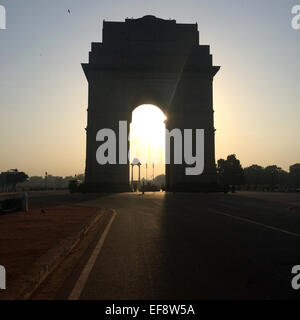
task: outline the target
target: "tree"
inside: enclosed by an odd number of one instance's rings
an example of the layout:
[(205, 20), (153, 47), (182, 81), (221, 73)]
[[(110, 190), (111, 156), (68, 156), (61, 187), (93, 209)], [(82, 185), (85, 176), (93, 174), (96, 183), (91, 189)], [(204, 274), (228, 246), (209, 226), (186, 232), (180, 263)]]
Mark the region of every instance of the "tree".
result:
[(85, 177), (84, 174), (78, 174), (76, 175), (75, 175), (78, 180), (82, 182), (83, 182)]
[(163, 174), (156, 176), (153, 181), (154, 185), (155, 185), (160, 188), (162, 187), (163, 189), (165, 185), (165, 175)]
[(271, 165), (264, 168), (264, 178), (266, 183), (273, 192), (275, 185), (277, 185), (279, 184), (279, 180), (280, 174), (283, 170), (279, 167), (275, 165)]
[(217, 172), (219, 176), (220, 182), (224, 185), (224, 189), (228, 189), (229, 186), (233, 187), (232, 188), (233, 193), (234, 192), (235, 186), (238, 185), (242, 185), (244, 182), (244, 172), (239, 160), (237, 159), (235, 154), (233, 154), (228, 156), (226, 160), (222, 159), (219, 159), (217, 165)]
[(263, 184), (264, 168), (261, 166), (254, 164), (250, 166), (245, 168), (244, 169), (245, 181), (247, 185), (248, 189), (251, 188), (252, 185), (255, 191), (256, 190), (258, 186)]
[(7, 191), (5, 190), (6, 184), (5, 177), (3, 173), (1, 173), (0, 176), (0, 190), (3, 191)]
[(11, 188), (12, 191), (16, 191), (16, 185), (25, 181), (28, 179), (28, 175), (23, 172), (20, 172), (16, 169), (11, 169), (11, 170), (4, 172), (1, 173), (2, 179), (0, 180), (4, 181), (4, 185), (5, 189), (10, 188)]
[(300, 188), (300, 163), (298, 163), (291, 165), (289, 168), (290, 184), (295, 188)]

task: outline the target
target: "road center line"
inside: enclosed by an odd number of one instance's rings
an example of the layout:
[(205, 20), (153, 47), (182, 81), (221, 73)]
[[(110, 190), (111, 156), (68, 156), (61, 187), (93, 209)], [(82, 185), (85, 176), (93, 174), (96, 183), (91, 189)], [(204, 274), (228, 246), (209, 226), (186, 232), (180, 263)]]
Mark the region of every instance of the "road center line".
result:
[(101, 236), (88, 261), (80, 275), (71, 293), (68, 298), (68, 300), (78, 300), (85, 286), (90, 273), (102, 248), (107, 235), (115, 218), (116, 214), (116, 210), (113, 210), (113, 215)]
[(218, 211), (214, 210), (211, 211), (217, 214), (227, 216), (241, 221), (250, 223), (261, 226), (268, 229), (286, 234), (291, 236), (300, 237), (300, 234), (290, 232), (286, 230), (271, 226), (261, 223), (254, 221), (250, 219), (240, 217), (232, 215)]

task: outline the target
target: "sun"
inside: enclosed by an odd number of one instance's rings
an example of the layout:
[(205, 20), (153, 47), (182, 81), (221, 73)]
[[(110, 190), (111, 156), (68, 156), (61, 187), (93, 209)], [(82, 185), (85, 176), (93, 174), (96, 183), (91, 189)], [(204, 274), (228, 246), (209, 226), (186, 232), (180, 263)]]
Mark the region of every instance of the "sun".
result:
[[(135, 109), (132, 114), (132, 121), (130, 125), (130, 159), (131, 163), (134, 158), (138, 158), (141, 164), (145, 166), (147, 164), (156, 166), (156, 175), (164, 173), (165, 153), (165, 123), (166, 117), (159, 107), (149, 104), (144, 104)], [(142, 166), (142, 177), (146, 175)]]

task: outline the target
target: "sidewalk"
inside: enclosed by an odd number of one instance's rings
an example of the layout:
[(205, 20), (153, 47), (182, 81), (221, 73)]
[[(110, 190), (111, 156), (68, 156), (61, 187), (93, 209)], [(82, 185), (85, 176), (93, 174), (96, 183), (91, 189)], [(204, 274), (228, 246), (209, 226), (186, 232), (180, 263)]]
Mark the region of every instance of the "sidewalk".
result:
[(98, 208), (88, 207), (73, 205), (61, 205), (49, 207), (44, 209), (35, 209), (31, 210), (27, 213), (16, 213), (0, 216), (0, 265), (5, 266), (7, 275), (6, 282), (7, 290), (0, 291), (0, 299), (15, 298), (23, 298), (19, 291), (25, 288), (23, 291), (30, 291), (27, 288), (31, 287), (53, 267), (63, 255), (67, 254), (70, 247), (74, 246), (90, 225), (97, 222), (100, 218), (102, 214)]

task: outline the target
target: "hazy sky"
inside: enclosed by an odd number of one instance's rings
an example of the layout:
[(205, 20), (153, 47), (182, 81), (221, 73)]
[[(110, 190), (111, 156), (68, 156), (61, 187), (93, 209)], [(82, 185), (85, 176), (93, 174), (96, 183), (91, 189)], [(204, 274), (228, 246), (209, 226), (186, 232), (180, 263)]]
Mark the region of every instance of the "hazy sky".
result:
[(216, 138), (216, 160), (235, 152), (244, 166), (256, 163), (263, 165), (276, 164), (286, 169), (289, 165), (300, 161), (300, 90), (299, 86), (300, 66), (300, 32), (291, 28), (291, 8), (300, 1), (276, 0), (252, 1), (220, 0), (151, 1), (133, 0), (0, 0), (0, 4), (6, 7), (7, 21), (7, 30), (0, 30), (0, 171), (17, 168), (31, 175), (42, 175), (46, 171), (54, 175), (69, 175), (84, 172), (85, 158), (85, 136), (87, 97), (87, 82), (79, 63), (87, 62), (91, 42), (101, 41), (102, 20), (124, 21), (127, 16), (136, 18), (150, 14), (166, 19), (172, 18), (181, 23), (198, 23), (201, 44), (210, 44), (215, 66), (220, 64), (221, 68), (214, 81), (214, 99)]

